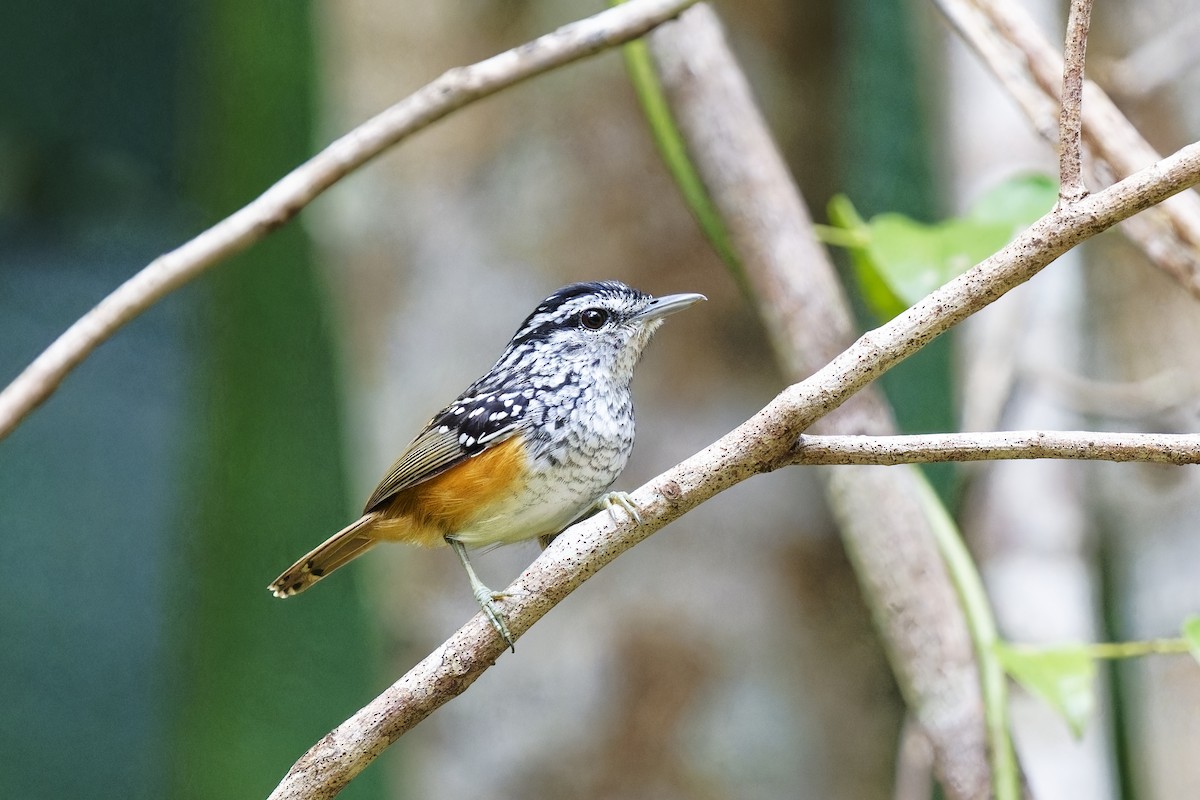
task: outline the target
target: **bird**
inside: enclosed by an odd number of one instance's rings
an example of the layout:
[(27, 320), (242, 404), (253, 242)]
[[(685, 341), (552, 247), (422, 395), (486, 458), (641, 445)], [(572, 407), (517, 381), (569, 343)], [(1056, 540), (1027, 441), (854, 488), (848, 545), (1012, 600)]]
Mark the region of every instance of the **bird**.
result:
[(635, 418), (630, 385), (641, 354), (664, 318), (707, 298), (693, 292), (656, 297), (614, 280), (570, 284), (548, 295), (524, 320), (493, 367), (434, 416), (393, 463), (367, 501), (361, 516), (298, 560), (267, 587), (278, 598), (296, 595), (383, 541), (428, 546), (448, 545), (461, 561), (477, 603), (502, 639), (515, 651), (514, 641), (497, 601), (505, 597), (482, 584), (471, 563), (467, 549), (538, 539), (543, 544), (590, 511), (624, 509), (636, 523), (641, 519), (627, 493), (608, 491), (627, 464), (635, 440)]

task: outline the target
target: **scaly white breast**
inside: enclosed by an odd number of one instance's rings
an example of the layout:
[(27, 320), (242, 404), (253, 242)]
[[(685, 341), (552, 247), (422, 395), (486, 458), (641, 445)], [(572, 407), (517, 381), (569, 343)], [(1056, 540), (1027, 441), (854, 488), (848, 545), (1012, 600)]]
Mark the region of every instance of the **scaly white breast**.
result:
[[(561, 403), (548, 407), (538, 404), (530, 409), (537, 419), (527, 445), (530, 457), (529, 476), (522, 489), (489, 505), (487, 512), (453, 535), (469, 547), (512, 543), (557, 533), (584, 514), (613, 483), (625, 467), (633, 447), (634, 427), (632, 400), (628, 391), (604, 391), (602, 386), (582, 386), (569, 403)], [(579, 413), (586, 407), (588, 414)]]

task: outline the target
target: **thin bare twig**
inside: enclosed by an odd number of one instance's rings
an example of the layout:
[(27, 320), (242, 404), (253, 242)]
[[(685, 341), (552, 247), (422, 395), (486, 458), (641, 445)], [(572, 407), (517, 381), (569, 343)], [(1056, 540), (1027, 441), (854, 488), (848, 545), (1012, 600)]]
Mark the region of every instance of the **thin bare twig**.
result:
[(834, 465), (856, 464), (891, 465), (953, 461), (973, 461), (1015, 459), (1058, 459), (1142, 462), (1177, 465), (1200, 464), (1200, 434), (1121, 433), (1078, 431), (1009, 431), (1003, 432), (934, 434), (887, 436), (846, 436), (802, 435), (796, 447), (792, 463)]
[(1083, 197), (1087, 192), (1082, 176), (1082, 101), (1086, 47), (1093, 2), (1089, 0), (1072, 0), (1068, 20), (1064, 56), (1059, 124), (1060, 132), (1059, 161), (1060, 182), (1059, 195), (1061, 202), (1073, 202)]
[[(931, 0), (970, 46), (976, 51), (1025, 112), (1038, 134), (1053, 144), (1058, 140), (1057, 110), (1063, 72), (1062, 57), (1019, 3), (1007, 3), (996, 0)], [(1125, 221), (1120, 228), (1153, 262), (1185, 287), (1193, 296), (1200, 298), (1200, 196), (1188, 191), (1149, 211)], [(1161, 158), (1098, 86), (1085, 79), (1082, 136), (1089, 150), (1089, 163), (1084, 168), (1094, 186), (1101, 186), (1128, 175)]]
[(251, 203), (179, 247), (155, 259), (71, 326), (0, 393), (0, 440), (57, 388), (67, 374), (105, 340), (164, 296), (221, 261), (247, 248), (284, 224), (329, 187), (403, 139), (468, 104), (524, 80), (641, 36), (697, 0), (631, 0), (473, 65), (452, 69), (411, 95), (343, 136), (305, 163), (290, 172)]
[[(761, 411), (708, 447), (634, 491), (630, 497), (642, 515), (642, 525), (616, 524), (608, 514), (599, 514), (564, 531), (505, 592), (504, 609), (510, 629), (517, 638), (573, 590), (623, 552), (709, 498), (750, 477), (791, 463), (793, 443), (814, 421), (838, 407), (862, 387), (954, 325), (1027, 280), (1072, 246), (1200, 181), (1200, 144), (1194, 144), (1118, 183), (1066, 207), (1056, 208), (992, 257), (943, 286), (887, 324), (867, 334), (807, 380), (786, 389)], [(441, 705), (461, 693), (505, 652), (505, 645), (480, 613), (375, 700), (317, 742), (292, 768), (270, 797), (314, 800), (331, 798), (391, 743)]]

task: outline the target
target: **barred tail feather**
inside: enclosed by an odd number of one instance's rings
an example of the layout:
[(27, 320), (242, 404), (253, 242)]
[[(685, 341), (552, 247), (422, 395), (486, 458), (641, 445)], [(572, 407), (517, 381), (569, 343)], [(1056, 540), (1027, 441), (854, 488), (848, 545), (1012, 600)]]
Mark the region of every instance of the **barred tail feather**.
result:
[(300, 593), (327, 575), (368, 550), (379, 541), (371, 533), (371, 528), (376, 520), (377, 514), (368, 514), (335, 534), (300, 559), (270, 584), (269, 589), (276, 597), (283, 598)]

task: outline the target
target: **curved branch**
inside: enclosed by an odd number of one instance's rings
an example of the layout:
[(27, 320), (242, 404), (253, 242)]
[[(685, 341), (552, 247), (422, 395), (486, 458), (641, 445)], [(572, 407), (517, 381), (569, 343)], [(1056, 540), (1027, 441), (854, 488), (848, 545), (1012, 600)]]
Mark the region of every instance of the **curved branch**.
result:
[(0, 440), (57, 388), (68, 373), (109, 337), (163, 297), (212, 266), (250, 246), (284, 224), (326, 189), (403, 139), (468, 104), (534, 76), (636, 38), (673, 17), (698, 0), (631, 0), (473, 65), (451, 69), (416, 92), (334, 141), (318, 154), (286, 175), (251, 203), (179, 247), (155, 259), (72, 325), (0, 394)]
[(953, 461), (957, 462), (1014, 459), (1056, 459), (1143, 462), (1177, 465), (1200, 464), (1200, 434), (1119, 433), (1079, 431), (1007, 431), (1002, 432), (872, 436), (802, 435), (797, 443), (791, 463), (809, 465), (893, 465)]
[[(1200, 144), (1194, 144), (1113, 186), (1045, 216), (998, 253), (937, 290), (886, 325), (867, 333), (815, 375), (784, 390), (764, 409), (708, 447), (637, 489), (630, 497), (643, 518), (640, 526), (599, 514), (564, 531), (505, 592), (504, 612), (516, 639), (583, 582), (622, 553), (694, 507), (747, 478), (792, 463), (794, 442), (812, 422), (841, 405), (855, 392), (943, 332), (1036, 274), (1069, 248), (1128, 217), (1200, 181)], [(331, 798), (390, 744), (440, 706), (462, 692), (503, 654), (505, 645), (480, 613), (362, 710), (330, 732), (298, 760), (270, 798)]]

